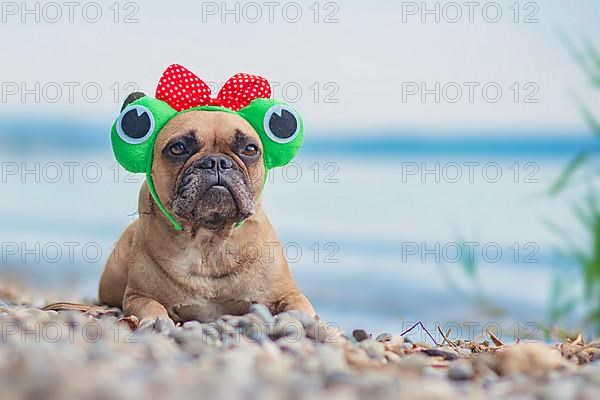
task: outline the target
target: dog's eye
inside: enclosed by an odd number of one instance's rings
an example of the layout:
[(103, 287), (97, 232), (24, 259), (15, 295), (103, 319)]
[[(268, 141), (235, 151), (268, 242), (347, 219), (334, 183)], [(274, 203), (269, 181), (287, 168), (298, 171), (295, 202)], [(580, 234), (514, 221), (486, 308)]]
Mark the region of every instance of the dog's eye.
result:
[(184, 144), (180, 142), (176, 142), (170, 146), (169, 150), (171, 154), (176, 156), (180, 156), (187, 153), (187, 150)]
[(116, 124), (116, 129), (119, 136), (126, 142), (132, 144), (137, 144), (142, 143), (150, 137), (154, 130), (154, 118), (151, 112), (146, 107), (139, 105), (133, 105), (125, 108), (118, 117)]
[(258, 152), (258, 148), (257, 146), (253, 144), (249, 144), (243, 149), (242, 154), (243, 154), (250, 157), (253, 156), (255, 156)]
[(300, 130), (300, 125), (299, 118), (296, 112), (290, 107), (282, 104), (278, 104), (270, 108), (265, 115), (264, 122), (264, 128), (268, 136), (274, 141), (280, 143), (288, 143), (295, 139)]

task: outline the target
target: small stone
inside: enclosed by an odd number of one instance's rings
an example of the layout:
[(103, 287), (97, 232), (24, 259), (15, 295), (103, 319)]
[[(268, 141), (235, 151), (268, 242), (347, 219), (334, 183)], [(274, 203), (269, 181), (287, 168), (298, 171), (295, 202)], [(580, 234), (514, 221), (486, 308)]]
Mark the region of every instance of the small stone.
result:
[(234, 327), (228, 323), (220, 319), (214, 322), (214, 323), (218, 331), (221, 335), (222, 336), (229, 334), (234, 334), (237, 332), (235, 328), (236, 327)]
[(455, 360), (458, 358), (457, 354), (449, 351), (446, 351), (435, 348), (436, 349), (426, 349), (421, 352), (425, 353), (429, 356), (436, 357), (441, 357), (445, 360)]
[(269, 310), (265, 305), (259, 303), (255, 303), (250, 306), (250, 313), (255, 315), (259, 317), (264, 323), (269, 324), (274, 324), (275, 320), (273, 316)]
[(281, 349), (274, 343), (270, 341), (265, 341), (261, 344), (264, 350), (266, 355), (270, 358), (274, 360), (281, 355)]
[(221, 336), (217, 325), (214, 321), (210, 323), (206, 323), (202, 324), (202, 334), (207, 337), (214, 339), (220, 339)]
[(583, 366), (579, 372), (579, 374), (592, 384), (600, 386), (600, 364), (596, 362), (592, 362)]
[(45, 312), (39, 309), (33, 308), (24, 308), (19, 310), (14, 313), (14, 317), (18, 320), (23, 320), (31, 318), (34, 318), (41, 321), (45, 321), (49, 319), (49, 315)]
[(300, 321), (306, 329), (310, 328), (315, 325), (317, 321), (310, 315), (304, 312), (297, 310), (290, 310), (279, 314), (278, 316), (281, 316), (288, 315)]
[(430, 362), (428, 357), (421, 353), (413, 353), (400, 358), (397, 363), (399, 365), (404, 368), (408, 370), (412, 370), (416, 372), (421, 372), (425, 367), (429, 366)]
[(139, 327), (135, 332), (141, 334), (146, 334), (152, 332), (168, 335), (171, 331), (175, 329), (174, 322), (170, 318), (166, 317), (158, 317), (154, 320), (150, 319), (140, 321)]
[(365, 330), (361, 329), (357, 329), (352, 332), (352, 336), (359, 342), (370, 338), (370, 336)]
[(374, 359), (381, 360), (385, 357), (385, 347), (382, 343), (372, 339), (367, 339), (359, 342), (359, 347), (363, 348), (366, 351), (370, 358)]
[(155, 329), (159, 332), (168, 334), (170, 331), (175, 329), (175, 325), (173, 321), (169, 318), (158, 318), (155, 322)]
[(314, 325), (306, 330), (306, 336), (316, 341), (323, 343), (339, 343), (343, 340), (341, 333), (337, 327), (331, 324), (327, 324), (321, 321), (317, 321)]
[(454, 349), (459, 355), (464, 357), (468, 357), (472, 355), (472, 351), (470, 349), (458, 347)]
[(90, 321), (89, 320), (88, 317), (82, 313), (77, 311), (68, 310), (66, 311), (60, 311), (59, 313), (60, 319), (64, 321), (65, 324), (76, 326), (80, 324), (84, 324)]
[(448, 372), (448, 378), (452, 380), (467, 380), (473, 378), (475, 372), (473, 367), (470, 363), (466, 362), (456, 362), (450, 365)]
[(288, 337), (281, 337), (275, 341), (275, 344), (282, 350), (293, 354), (298, 357), (304, 355), (306, 350), (306, 345), (303, 341), (293, 340)]
[(380, 333), (376, 338), (377, 341), (380, 342), (384, 342), (391, 341), (392, 339), (392, 335), (388, 333)]
[(180, 343), (180, 347), (182, 352), (189, 354), (193, 356), (200, 356), (211, 352), (211, 349), (209, 343), (199, 340), (186, 340)]
[(183, 324), (183, 329), (188, 330), (200, 329), (202, 328), (202, 324), (198, 321), (194, 320), (190, 321), (188, 321)]
[(284, 336), (288, 336), (295, 337), (299, 339), (305, 336), (305, 329), (303, 325), (299, 320), (289, 315), (282, 316), (280, 314), (276, 319), (275, 325), (268, 326), (270, 336), (277, 338)]
[(339, 371), (334, 371), (326, 375), (326, 384), (328, 385), (341, 384), (351, 386), (356, 383), (356, 377), (351, 374), (345, 372)]
[(243, 318), (242, 317), (232, 316), (223, 316), (222, 319), (228, 323), (230, 325), (237, 329), (242, 327), (245, 326), (245, 322)]
[(247, 337), (258, 343), (261, 343), (268, 339), (267, 333), (262, 325), (255, 323), (250, 323), (243, 328), (243, 334)]
[(385, 354), (385, 358), (389, 361), (387, 362), (395, 363), (400, 361), (401, 359), (401, 357), (397, 354), (391, 351), (385, 351), (384, 356)]
[(501, 375), (506, 375), (518, 373), (535, 376), (542, 376), (553, 370), (558, 369), (566, 363), (562, 358), (560, 352), (555, 348), (539, 343), (525, 343), (515, 345), (507, 348), (499, 353), (497, 357), (497, 363), (494, 369)]
[(427, 365), (421, 370), (421, 374), (425, 377), (432, 378), (444, 378), (445, 376), (444, 372), (438, 368), (437, 368)]
[(383, 342), (385, 347), (387, 351), (393, 352), (399, 355), (405, 354), (409, 349), (412, 349), (412, 344), (407, 344), (401, 336), (394, 336), (390, 341)]

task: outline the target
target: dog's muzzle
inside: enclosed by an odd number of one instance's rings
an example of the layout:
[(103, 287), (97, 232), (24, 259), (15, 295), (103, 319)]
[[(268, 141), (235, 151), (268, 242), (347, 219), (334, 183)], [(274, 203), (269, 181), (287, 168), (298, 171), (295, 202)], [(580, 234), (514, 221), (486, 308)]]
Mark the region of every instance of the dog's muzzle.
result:
[(249, 180), (232, 158), (224, 154), (207, 154), (196, 160), (180, 174), (173, 203), (173, 211), (179, 218), (203, 222), (208, 225), (221, 225), (226, 223), (239, 222), (254, 214), (255, 208), (254, 200), (249, 188)]

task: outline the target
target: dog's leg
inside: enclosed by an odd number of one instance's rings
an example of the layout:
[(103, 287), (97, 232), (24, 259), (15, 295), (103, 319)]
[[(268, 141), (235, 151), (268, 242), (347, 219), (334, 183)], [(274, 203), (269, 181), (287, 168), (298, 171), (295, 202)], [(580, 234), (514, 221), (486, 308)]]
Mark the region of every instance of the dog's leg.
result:
[(157, 331), (164, 331), (174, 327), (175, 325), (173, 321), (169, 316), (165, 307), (155, 300), (140, 295), (130, 294), (126, 293), (124, 301), (124, 311), (126, 315), (135, 315), (140, 321), (140, 330), (153, 329)]
[(99, 299), (100, 303), (115, 307), (122, 307), (124, 293), (125, 293), (127, 281), (127, 271), (124, 265), (114, 262), (114, 258), (112, 254), (101, 277), (99, 289)]
[(108, 260), (101, 278), (99, 289), (99, 299), (101, 303), (116, 307), (122, 307), (124, 294), (126, 289), (128, 277), (129, 266), (132, 262), (131, 257), (135, 256), (135, 249), (133, 245), (132, 246), (136, 221), (128, 227), (122, 235), (112, 252)]
[(294, 290), (285, 294), (285, 296), (274, 303), (272, 312), (275, 314), (286, 311), (294, 310), (301, 311), (308, 314), (314, 318), (318, 318), (314, 309), (312, 305), (306, 297), (298, 290)]

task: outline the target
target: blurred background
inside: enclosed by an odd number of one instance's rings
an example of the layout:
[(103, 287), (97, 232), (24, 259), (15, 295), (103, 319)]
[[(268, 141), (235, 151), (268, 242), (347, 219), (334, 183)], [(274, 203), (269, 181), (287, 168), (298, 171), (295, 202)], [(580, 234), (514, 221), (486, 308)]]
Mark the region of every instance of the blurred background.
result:
[(295, 105), (302, 113), (306, 124), (305, 145), (295, 163), (271, 175), (263, 203), (283, 242), (294, 276), (323, 319), (350, 331), (355, 328), (398, 333), (420, 320), (435, 334), (438, 326), (451, 337), (476, 339), (488, 329), (507, 339), (549, 339), (578, 332), (600, 333), (600, 214), (597, 197), (600, 72), (600, 4), (593, 0), (566, 2), (560, 0), (475, 2), (298, 1), (294, 2), (111, 2), (1, 2), (0, 151), (2, 195), (0, 199), (1, 279), (32, 288), (52, 300), (95, 300), (100, 273), (118, 236), (136, 216), (137, 194), (144, 177), (127, 174), (113, 160), (108, 133), (126, 95), (138, 89), (152, 95), (162, 71), (171, 63), (182, 63), (210, 84), (214, 92), (236, 71), (261, 74), (272, 81), (274, 96)]

